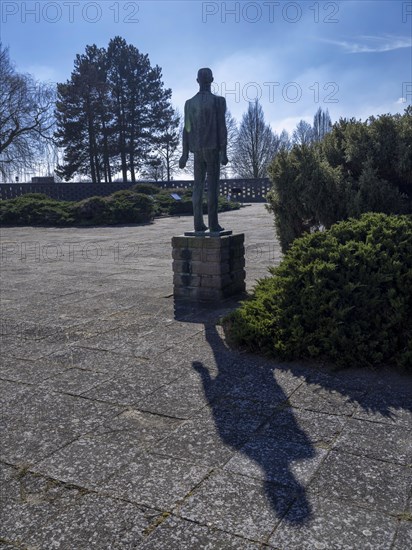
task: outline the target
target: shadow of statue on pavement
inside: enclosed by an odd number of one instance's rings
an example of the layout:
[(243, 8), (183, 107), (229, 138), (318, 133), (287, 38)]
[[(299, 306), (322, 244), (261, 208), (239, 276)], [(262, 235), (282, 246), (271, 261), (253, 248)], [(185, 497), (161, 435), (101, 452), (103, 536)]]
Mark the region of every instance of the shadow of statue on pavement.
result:
[[(206, 324), (205, 329), (205, 337), (214, 355), (217, 371), (211, 372), (199, 361), (192, 361), (192, 367), (200, 375), (205, 395), (212, 413), (217, 432), (225, 445), (233, 448), (236, 452), (224, 467), (228, 471), (261, 480), (269, 503), (279, 518), (283, 516), (290, 503), (299, 497), (301, 512), (298, 523), (306, 521), (310, 516), (310, 507), (305, 495), (305, 486), (314, 470), (310, 465), (317, 454), (310, 440), (299, 426), (294, 417), (293, 410), (287, 403), (288, 396), (275, 379), (272, 364), (268, 362), (258, 365), (239, 360), (239, 356), (229, 353), (213, 324)], [(282, 429), (275, 433), (270, 431), (270, 419), (280, 410), (282, 414), (282, 424), (285, 428), (284, 434)]]

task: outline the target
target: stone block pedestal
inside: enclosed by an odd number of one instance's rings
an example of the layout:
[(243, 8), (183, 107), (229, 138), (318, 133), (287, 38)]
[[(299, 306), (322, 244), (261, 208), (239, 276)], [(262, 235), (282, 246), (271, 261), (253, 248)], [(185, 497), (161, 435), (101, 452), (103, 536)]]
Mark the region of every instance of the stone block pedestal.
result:
[(172, 238), (174, 286), (174, 296), (178, 298), (186, 298), (195, 301), (217, 301), (227, 297), (236, 295), (245, 291), (245, 283), (244, 234), (236, 234), (217, 237), (209, 236), (178, 236)]

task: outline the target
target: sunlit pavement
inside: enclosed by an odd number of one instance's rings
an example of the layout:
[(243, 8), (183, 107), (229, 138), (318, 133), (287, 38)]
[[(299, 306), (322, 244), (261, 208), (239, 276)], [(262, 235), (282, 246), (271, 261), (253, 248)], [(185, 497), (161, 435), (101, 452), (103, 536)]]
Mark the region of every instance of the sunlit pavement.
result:
[[(412, 379), (398, 374), (292, 363), (279, 363), (229, 349), (217, 320), (237, 304), (234, 300), (200, 308), (173, 301), (171, 237), (191, 229), (191, 217), (162, 218), (147, 226), (75, 228), (7, 228), (2, 230), (1, 419), (1, 490), (0, 547), (36, 549), (251, 549), (267, 547), (281, 549), (408, 549), (412, 547), (411, 465), (412, 461)], [(220, 216), (221, 225), (245, 234), (247, 286), (250, 291), (256, 279), (266, 275), (268, 266), (280, 263), (280, 250), (274, 237), (273, 218), (260, 203)]]

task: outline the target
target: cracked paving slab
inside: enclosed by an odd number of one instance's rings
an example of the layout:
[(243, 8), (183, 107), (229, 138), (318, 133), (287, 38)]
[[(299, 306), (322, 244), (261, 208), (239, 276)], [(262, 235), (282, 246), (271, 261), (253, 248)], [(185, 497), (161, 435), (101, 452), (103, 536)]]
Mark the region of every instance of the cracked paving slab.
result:
[(109, 548), (130, 549), (138, 546), (143, 540), (145, 530), (160, 516), (158, 511), (90, 493), (27, 473), (19, 482), (19, 486), (14, 491), (9, 491), (9, 497), (3, 506), (0, 536), (5, 540), (9, 540), (33, 548), (57, 548), (67, 550), (88, 550), (92, 548)]

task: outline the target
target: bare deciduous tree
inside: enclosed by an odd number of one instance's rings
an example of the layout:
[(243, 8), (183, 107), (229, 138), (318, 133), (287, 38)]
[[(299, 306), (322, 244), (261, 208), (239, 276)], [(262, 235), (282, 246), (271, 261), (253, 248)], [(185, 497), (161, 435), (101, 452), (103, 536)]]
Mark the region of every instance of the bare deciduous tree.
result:
[(276, 154), (280, 146), (280, 138), (274, 134), (270, 126), (265, 123), (263, 110), (257, 99), (254, 103), (249, 103), (248, 111), (244, 114), (240, 125), (235, 147), (232, 161), (233, 169), (241, 178), (262, 178), (267, 176), (267, 170), (268, 166)]
[(300, 145), (306, 145), (310, 144), (313, 140), (313, 129), (311, 125), (307, 122), (301, 119), (293, 132), (292, 136), (293, 144)]
[(39, 163), (39, 157), (49, 154), (49, 149), (53, 143), (54, 117), (55, 91), (53, 86), (35, 81), (32, 76), (18, 73), (10, 60), (8, 50), (0, 44), (0, 175), (5, 179), (10, 178), (13, 173), (32, 168)]
[(313, 140), (319, 143), (323, 139), (325, 135), (331, 131), (332, 127), (331, 119), (328, 110), (328, 108), (324, 112), (320, 106), (314, 116), (313, 129)]

